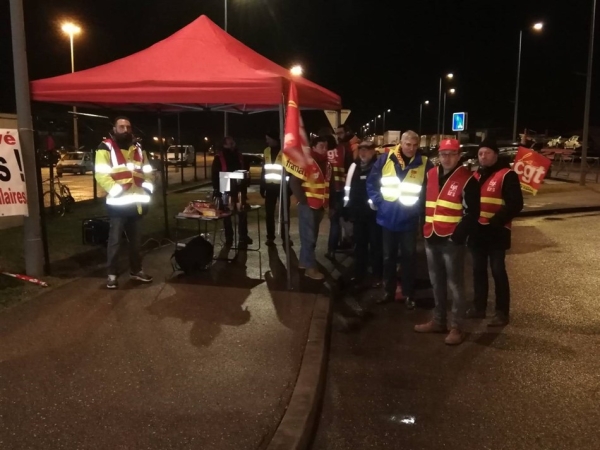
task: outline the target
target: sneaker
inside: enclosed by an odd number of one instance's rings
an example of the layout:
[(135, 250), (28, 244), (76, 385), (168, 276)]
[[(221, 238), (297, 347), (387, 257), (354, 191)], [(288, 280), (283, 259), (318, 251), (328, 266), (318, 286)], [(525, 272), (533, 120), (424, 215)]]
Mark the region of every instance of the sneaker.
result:
[(274, 239), (267, 239), (265, 243), (268, 246), (274, 246), (276, 245)]
[(414, 326), (414, 331), (420, 333), (443, 333), (447, 332), (447, 327), (444, 325), (438, 323), (432, 320), (426, 323)]
[(413, 297), (406, 297), (405, 304), (407, 309), (410, 310), (414, 310), (416, 306), (416, 304)]
[(465, 336), (463, 332), (457, 328), (452, 328), (449, 333), (445, 339), (445, 343), (448, 345), (457, 345), (461, 344), (464, 340)]
[(475, 308), (471, 308), (466, 311), (465, 316), (468, 319), (483, 319), (486, 317), (486, 313), (487, 312), (478, 310)]
[(130, 275), (131, 279), (145, 283), (150, 283), (153, 281), (153, 277), (149, 275), (142, 271), (140, 271), (136, 273), (130, 273)]
[(315, 268), (309, 268), (305, 271), (304, 275), (309, 278), (320, 281), (324, 280), (325, 276), (319, 271)]
[(497, 311), (494, 316), (488, 324), (487, 326), (490, 327), (501, 327), (505, 326), (509, 324), (509, 317), (503, 313)]
[(118, 287), (118, 282), (116, 276), (112, 275), (109, 275), (107, 280), (106, 287), (109, 289), (117, 289)]
[(239, 240), (239, 244), (241, 245), (243, 244), (247, 245), (251, 245), (253, 244), (253, 240), (250, 237), (246, 236), (245, 237), (241, 237)]

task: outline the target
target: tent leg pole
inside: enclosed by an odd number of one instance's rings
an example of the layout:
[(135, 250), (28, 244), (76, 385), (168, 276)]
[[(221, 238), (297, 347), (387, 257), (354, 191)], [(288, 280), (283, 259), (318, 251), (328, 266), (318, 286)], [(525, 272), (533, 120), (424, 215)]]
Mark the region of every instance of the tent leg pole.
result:
[[(291, 268), (290, 247), (290, 239), (289, 232), (290, 224), (289, 209), (288, 205), (289, 199), (287, 194), (288, 190), (287, 177), (287, 173), (284, 168), (282, 172), (280, 205), (281, 203), (283, 210), (283, 223), (285, 246), (287, 277), (287, 289), (292, 290)], [(284, 117), (285, 113), (284, 104), (285, 99), (283, 95), (279, 110), (280, 136), (281, 150), (283, 153), (285, 132), (284, 127)]]
[(181, 135), (180, 118), (180, 114), (178, 111), (177, 116), (177, 123), (178, 137), (178, 141), (177, 145), (179, 146), (180, 153), (179, 153), (181, 160), (181, 173), (180, 177), (181, 185), (185, 184), (184, 183), (184, 168), (186, 163), (184, 163), (184, 159), (183, 159), (185, 155), (181, 153), (182, 148), (181, 145)]
[(169, 231), (168, 204), (167, 206), (167, 175), (166, 170), (167, 170), (165, 154), (162, 138), (162, 127), (161, 118), (159, 112), (158, 119), (158, 127), (159, 147), (161, 156), (162, 166), (162, 186), (163, 208), (165, 230), (165, 237), (168, 238), (170, 234)]

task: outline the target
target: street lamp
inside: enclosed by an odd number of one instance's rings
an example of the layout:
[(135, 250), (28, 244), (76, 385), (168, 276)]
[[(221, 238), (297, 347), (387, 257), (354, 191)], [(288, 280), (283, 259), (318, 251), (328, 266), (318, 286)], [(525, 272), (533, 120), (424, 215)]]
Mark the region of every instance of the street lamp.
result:
[[(448, 93), (444, 92), (443, 111), (442, 131), (442, 135), (446, 134), (445, 133), (445, 129), (446, 109), (446, 104), (447, 94)], [(451, 96), (452, 95), (456, 93), (456, 89), (452, 88), (448, 90), (448, 92)]]
[[(444, 77), (440, 77), (439, 84), (438, 108), (437, 133), (437, 140), (439, 146), (440, 136), (441, 107), (442, 99), (442, 93), (443, 79)], [(453, 73), (448, 73), (445, 77), (447, 79), (451, 81), (454, 77)]]
[(303, 74), (303, 70), (302, 66), (298, 65), (293, 65), (295, 66), (291, 67), (290, 71), (293, 76), (300, 76)]
[(586, 178), (587, 157), (588, 147), (589, 128), (590, 112), (590, 108), (592, 81), (593, 55), (594, 45), (596, 6), (597, 2), (594, 0), (593, 3), (590, 30), (590, 34), (588, 60), (585, 103), (584, 112), (583, 138), (582, 145), (582, 152), (580, 178), (580, 184), (585, 186)]
[[(522, 45), (523, 29), (521, 29), (519, 33), (519, 48), (518, 57), (517, 76), (516, 83), (515, 104), (514, 115), (513, 130), (513, 134), (512, 139), (514, 143), (516, 141), (517, 133), (518, 107), (519, 97), (520, 79), (521, 61), (522, 49)], [(543, 28), (543, 23), (539, 22), (530, 27), (535, 31), (540, 32)]]
[(423, 109), (423, 105), (429, 105), (429, 101), (427, 100), (425, 101), (420, 103), (419, 124), (419, 136), (421, 135), (422, 125), (422, 119)]
[(391, 109), (387, 109), (387, 110), (383, 112), (383, 134), (385, 134), (385, 122), (386, 114), (391, 112)]
[[(69, 35), (70, 43), (71, 65), (71, 73), (75, 72), (74, 63), (74, 35), (81, 33), (81, 28), (75, 24), (67, 22), (62, 25), (62, 31)], [(77, 109), (74, 105), (73, 110), (73, 129), (74, 145), (77, 150), (79, 147), (78, 129), (77, 118)]]

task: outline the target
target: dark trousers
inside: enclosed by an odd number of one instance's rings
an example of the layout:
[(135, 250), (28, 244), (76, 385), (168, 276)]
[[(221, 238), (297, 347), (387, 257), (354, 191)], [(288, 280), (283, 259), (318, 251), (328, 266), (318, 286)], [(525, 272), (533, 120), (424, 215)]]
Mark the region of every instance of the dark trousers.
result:
[(141, 234), (140, 230), (141, 216), (134, 216), (130, 217), (111, 217), (108, 243), (107, 250), (107, 266), (109, 275), (118, 275), (118, 269), (117, 265), (121, 241), (125, 231), (127, 237), (128, 243), (130, 270), (131, 273), (137, 273), (142, 269), (141, 264), (140, 245), (141, 247)]
[(383, 273), (383, 257), (382, 252), (383, 248), (382, 239), (382, 228), (376, 222), (375, 217), (370, 218), (360, 219), (354, 221), (355, 257), (355, 276), (359, 281), (365, 278), (370, 262), (373, 276), (380, 280)]
[[(238, 239), (245, 239), (248, 235), (247, 212), (243, 211), (237, 211), (238, 231)], [(227, 241), (233, 240), (234, 232), (233, 233), (232, 217), (227, 217), (223, 219), (225, 233), (225, 237)]]
[[(274, 240), (276, 236), (276, 220), (278, 217), (278, 211), (277, 204), (280, 195), (280, 191), (276, 189), (267, 189), (265, 193), (265, 207), (266, 217), (267, 239), (270, 240)], [(281, 219), (281, 238), (284, 239), (284, 229), (283, 216)], [(288, 212), (288, 217), (289, 219), (290, 201), (290, 197), (288, 196), (287, 208)], [(288, 228), (289, 230), (289, 223)]]
[(343, 207), (343, 202), (344, 192), (332, 192), (332, 202), (329, 214), (330, 222), (330, 228), (328, 242), (328, 252), (332, 253), (336, 251), (340, 242), (342, 226), (340, 222), (342, 217)]
[(487, 307), (488, 293), (488, 261), (491, 268), (495, 286), (496, 304), (496, 310), (508, 316), (510, 307), (510, 292), (509, 281), (505, 265), (506, 250), (492, 249), (484, 247), (471, 248), (473, 264), (474, 294), (474, 305), (476, 310), (481, 311), (485, 311)]
[(414, 295), (416, 256), (417, 230), (401, 232), (397, 232), (382, 228), (383, 238), (383, 269), (384, 287), (386, 294), (392, 295), (395, 293), (397, 282), (397, 270), (396, 266), (398, 258), (398, 249), (401, 253), (400, 259), (401, 273), (401, 285), (404, 297), (410, 297)]

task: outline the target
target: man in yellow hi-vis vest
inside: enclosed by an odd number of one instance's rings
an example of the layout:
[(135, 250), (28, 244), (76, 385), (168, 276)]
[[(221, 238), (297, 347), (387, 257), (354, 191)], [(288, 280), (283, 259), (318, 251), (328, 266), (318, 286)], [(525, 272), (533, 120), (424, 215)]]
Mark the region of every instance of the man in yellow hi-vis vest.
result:
[(367, 180), (367, 190), (369, 197), (377, 211), (377, 223), (383, 227), (384, 286), (385, 292), (378, 304), (394, 300), (396, 287), (398, 250), (400, 248), (401, 284), (407, 308), (411, 309), (415, 307), (414, 297), (416, 243), (421, 219), (424, 215), (426, 174), (434, 165), (418, 151), (420, 137), (413, 131), (407, 131), (402, 135), (400, 144), (391, 150), (386, 156), (378, 159)]
[(129, 119), (121, 116), (115, 120), (111, 136), (100, 144), (96, 152), (95, 165), (95, 177), (97, 182), (107, 193), (106, 202), (108, 213), (110, 217), (110, 227), (107, 251), (108, 255), (108, 273), (107, 288), (115, 290), (118, 286), (117, 277), (118, 273), (117, 268), (118, 254), (123, 231), (127, 236), (129, 250), (130, 272), (131, 278), (138, 281), (148, 283), (154, 280), (142, 270), (140, 250), (141, 233), (140, 228), (141, 217), (147, 212), (153, 190), (152, 176), (152, 169), (146, 154), (138, 143), (134, 143), (131, 124)]

